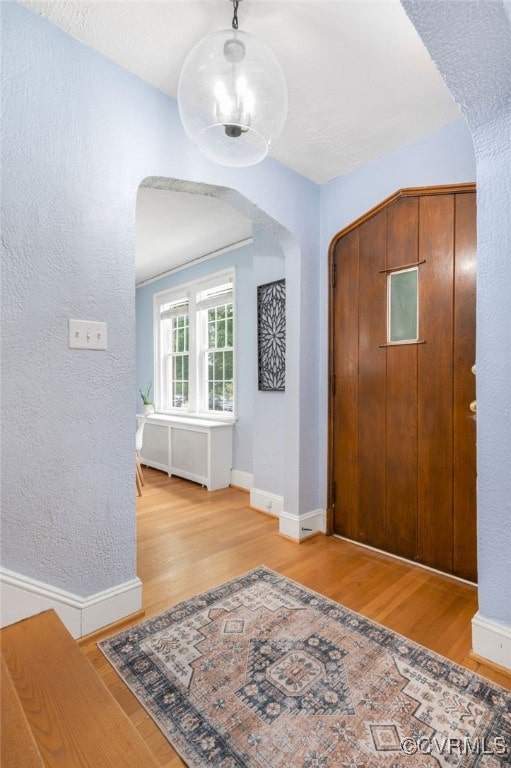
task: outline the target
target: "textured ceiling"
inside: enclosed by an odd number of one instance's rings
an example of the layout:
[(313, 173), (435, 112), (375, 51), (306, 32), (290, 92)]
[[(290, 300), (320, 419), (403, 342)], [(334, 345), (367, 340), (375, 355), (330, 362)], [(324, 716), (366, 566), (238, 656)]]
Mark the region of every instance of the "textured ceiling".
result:
[[(271, 153), (273, 157), (317, 183), (322, 183), (355, 169), (460, 117), (460, 113), (398, 0), (242, 0), (239, 10), (240, 29), (262, 38), (273, 48), (283, 67), (289, 90), (289, 115), (283, 134)], [(72, 0), (68, 2), (24, 0), (22, 4), (45, 17), (62, 29), (175, 98), (180, 68), (186, 55), (195, 42), (210, 31), (231, 26), (232, 4), (227, 0), (126, 0), (122, 2)]]
[[(460, 117), (459, 111), (398, 0), (242, 0), (239, 10), (240, 28), (268, 42), (280, 60), (289, 88), (289, 112), (285, 130), (270, 155), (317, 183), (323, 183), (359, 167)], [(20, 3), (172, 97), (176, 96), (179, 73), (186, 54), (200, 38), (212, 31), (230, 26), (233, 6), (229, 0), (24, 0)], [(251, 237), (251, 222), (221, 200), (177, 191), (141, 188), (137, 202), (136, 241), (136, 276), (137, 284)]]
[(136, 211), (136, 285), (144, 281), (223, 250), (252, 237), (252, 221), (218, 198), (197, 194), (145, 187), (141, 187), (138, 192)]

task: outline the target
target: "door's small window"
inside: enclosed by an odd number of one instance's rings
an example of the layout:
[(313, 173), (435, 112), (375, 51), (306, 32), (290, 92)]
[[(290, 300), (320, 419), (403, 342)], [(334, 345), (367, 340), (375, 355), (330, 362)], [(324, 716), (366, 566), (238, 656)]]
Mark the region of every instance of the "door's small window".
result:
[(418, 267), (414, 267), (388, 273), (387, 294), (388, 305), (387, 338), (388, 343), (398, 343), (417, 342), (419, 330), (418, 325)]

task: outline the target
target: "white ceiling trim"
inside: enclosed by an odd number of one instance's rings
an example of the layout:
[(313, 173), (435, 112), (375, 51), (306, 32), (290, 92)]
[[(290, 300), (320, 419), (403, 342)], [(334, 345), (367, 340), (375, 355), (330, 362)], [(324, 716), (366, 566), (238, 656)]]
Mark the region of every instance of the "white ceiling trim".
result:
[(206, 261), (229, 252), (249, 245), (253, 243), (253, 238), (251, 237), (230, 245), (218, 250), (204, 255), (193, 260), (175, 267), (155, 276), (136, 284), (136, 289), (153, 283), (196, 264)]

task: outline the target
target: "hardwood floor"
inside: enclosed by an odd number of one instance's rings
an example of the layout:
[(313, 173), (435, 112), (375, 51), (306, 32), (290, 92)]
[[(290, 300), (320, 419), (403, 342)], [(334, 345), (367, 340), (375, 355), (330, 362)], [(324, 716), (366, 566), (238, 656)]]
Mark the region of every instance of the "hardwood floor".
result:
[(52, 609), (5, 627), (1, 630), (2, 660), (2, 696), (6, 686), (8, 698), (2, 711), (2, 752), (0, 760), (2, 768), (122, 768), (157, 768), (158, 762), (137, 730), (86, 659), (61, 621)]
[[(471, 646), (471, 619), (477, 609), (477, 595), (475, 587), (335, 538), (318, 536), (299, 544), (279, 536), (277, 519), (249, 508), (247, 493), (233, 488), (210, 493), (196, 484), (145, 468), (143, 496), (137, 499), (138, 535), (138, 574), (143, 583), (143, 607), (147, 617), (157, 614), (180, 601), (204, 591), (262, 564), (307, 586), (510, 689), (511, 678), (468, 657)], [(96, 641), (120, 630), (116, 628), (81, 640), (81, 647), (162, 766), (180, 768), (184, 765), (142, 707), (124, 685), (96, 647)]]

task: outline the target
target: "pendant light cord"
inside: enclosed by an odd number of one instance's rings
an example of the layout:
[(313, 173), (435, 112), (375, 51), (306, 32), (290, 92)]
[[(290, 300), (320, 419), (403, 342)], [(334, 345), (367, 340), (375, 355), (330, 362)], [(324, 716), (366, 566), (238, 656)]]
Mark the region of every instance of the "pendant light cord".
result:
[(238, 15), (239, 0), (232, 0), (234, 9), (234, 13), (232, 21), (232, 28), (235, 30), (239, 29), (238, 28)]

